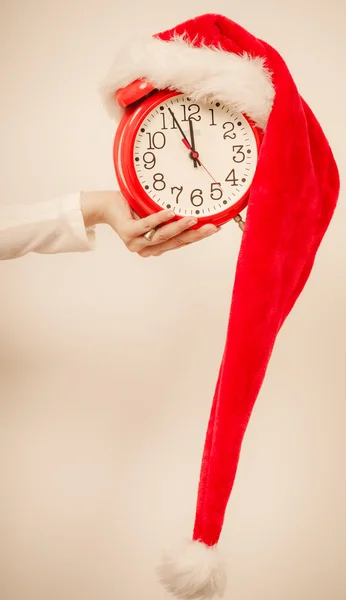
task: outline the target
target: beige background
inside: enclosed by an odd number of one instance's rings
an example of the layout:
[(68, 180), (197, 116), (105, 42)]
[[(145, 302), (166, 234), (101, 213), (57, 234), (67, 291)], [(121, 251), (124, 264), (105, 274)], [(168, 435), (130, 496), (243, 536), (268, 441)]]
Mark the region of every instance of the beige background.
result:
[[(107, 229), (99, 228), (97, 252), (91, 254), (48, 257), (34, 255), (0, 265), (0, 361), (1, 383), (0, 420), (0, 600), (163, 600), (167, 597), (156, 581), (155, 568), (162, 547), (191, 533), (200, 459), (207, 418), (222, 351), (233, 277), (240, 238), (237, 228), (229, 224), (217, 238), (150, 262), (131, 255)], [(280, 2), (268, 0), (231, 3), (224, 1), (134, 1), (123, 5), (115, 0), (14, 0), (2, 1), (0, 20), (1, 202), (30, 202), (81, 189), (107, 189), (115, 185), (111, 152), (114, 128), (100, 105), (96, 87), (110, 65), (119, 35), (131, 35), (131, 27), (148, 29), (151, 33), (212, 9), (227, 14), (276, 47), (283, 54), (303, 94), (324, 126), (340, 165), (341, 177), (345, 171), (345, 6), (342, 0)], [(220, 544), (228, 554), (229, 583), (227, 600), (344, 600), (346, 596), (345, 450), (346, 396), (345, 342), (346, 336), (346, 213), (342, 195), (338, 211), (320, 252), (311, 280), (280, 336), (245, 442), (237, 480)]]

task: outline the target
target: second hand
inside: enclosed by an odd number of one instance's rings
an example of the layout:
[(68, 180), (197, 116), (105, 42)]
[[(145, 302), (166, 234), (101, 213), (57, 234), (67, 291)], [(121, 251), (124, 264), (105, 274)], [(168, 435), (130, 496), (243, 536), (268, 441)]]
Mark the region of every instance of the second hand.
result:
[[(169, 108), (168, 109), (174, 121), (182, 135), (182, 141), (185, 146), (191, 153), (191, 157), (194, 161), (196, 165), (196, 161), (202, 167), (216, 184), (218, 183), (216, 180), (201, 161), (200, 161), (198, 152), (194, 151), (179, 123), (175, 116), (174, 112)], [(223, 194), (223, 190), (220, 185), (220, 189)]]
[[(174, 122), (175, 122), (183, 137), (182, 141), (187, 149), (191, 152), (191, 158), (199, 164), (208, 174), (214, 182), (214, 183), (218, 183), (215, 179), (207, 169), (201, 162), (199, 158), (199, 153), (193, 150), (189, 142), (173, 112), (170, 108), (168, 108), (169, 112), (170, 112)], [(239, 214), (232, 218), (238, 225), (241, 231), (243, 232), (245, 224), (240, 214)], [(220, 185), (221, 190), (223, 194), (223, 190)]]

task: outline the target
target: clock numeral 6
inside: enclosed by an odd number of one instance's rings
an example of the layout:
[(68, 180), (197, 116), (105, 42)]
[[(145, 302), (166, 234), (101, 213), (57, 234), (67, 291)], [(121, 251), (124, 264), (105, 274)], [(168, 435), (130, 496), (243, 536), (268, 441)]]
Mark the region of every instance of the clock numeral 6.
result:
[(191, 192), (190, 199), (192, 204), (196, 207), (198, 207), (202, 205), (203, 203), (202, 190), (200, 189), (195, 189)]
[(210, 195), (212, 200), (217, 201), (221, 199), (223, 195), (223, 192), (221, 188), (221, 184), (219, 183), (212, 183), (211, 186), (211, 190)]
[(151, 169), (155, 167), (156, 161), (155, 155), (151, 152), (148, 151), (143, 154), (144, 167), (147, 169)]
[(165, 181), (164, 180), (164, 175), (161, 173), (155, 173), (153, 177), (153, 186), (156, 191), (161, 191), (165, 189), (166, 185)]

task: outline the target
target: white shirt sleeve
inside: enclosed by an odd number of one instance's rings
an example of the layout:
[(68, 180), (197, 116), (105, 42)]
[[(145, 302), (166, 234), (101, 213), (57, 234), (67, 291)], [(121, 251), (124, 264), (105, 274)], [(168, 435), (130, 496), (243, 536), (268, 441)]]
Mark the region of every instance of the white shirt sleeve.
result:
[(80, 193), (74, 193), (42, 202), (29, 205), (19, 205), (0, 207), (0, 260), (18, 258), (30, 252), (46, 254), (53, 254), (71, 252), (84, 252), (94, 249), (95, 239), (95, 233), (94, 228), (86, 229), (84, 223), (80, 201)]

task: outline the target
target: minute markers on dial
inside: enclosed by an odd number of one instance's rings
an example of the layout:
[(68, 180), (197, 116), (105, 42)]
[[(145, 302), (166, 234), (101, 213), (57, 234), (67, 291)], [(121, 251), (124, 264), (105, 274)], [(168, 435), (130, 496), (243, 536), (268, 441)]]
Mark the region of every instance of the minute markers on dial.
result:
[[(251, 183), (256, 164), (257, 156), (256, 140), (246, 118), (234, 113), (226, 106), (221, 104), (218, 108), (215, 102), (199, 105), (198, 113), (196, 104), (184, 95), (178, 95), (172, 98), (162, 100), (142, 122), (139, 126), (146, 133), (165, 132), (167, 143), (162, 150), (152, 149), (156, 159), (155, 170), (144, 169), (143, 155), (149, 138), (139, 132), (136, 139), (136, 155), (141, 159), (134, 164), (141, 186), (148, 184), (147, 193), (152, 197), (152, 180), (149, 174), (161, 172), (166, 183), (166, 189), (160, 192), (160, 205), (169, 202), (176, 204), (176, 195), (171, 194), (171, 187), (184, 187), (176, 206), (176, 213), (197, 214), (195, 207), (189, 208), (190, 194), (193, 189), (201, 189), (204, 203), (200, 210), (200, 214), (216, 214), (228, 208), (224, 203), (228, 192), (233, 200), (227, 199), (228, 207), (243, 197)], [(210, 196), (210, 184), (221, 182), (223, 198), (215, 203)], [(222, 141), (222, 134), (228, 132), (237, 134), (233, 144), (241, 146), (247, 160), (242, 161), (242, 155), (238, 153), (239, 148), (232, 149), (232, 139)], [(237, 186), (231, 189), (232, 182), (224, 180), (234, 165)], [(190, 114), (201, 117), (193, 129), (194, 139), (190, 139)], [(216, 127), (210, 127), (211, 119), (211, 108), (214, 112)], [(186, 148), (185, 152), (177, 152), (182, 139)], [(181, 138), (175, 121), (172, 121), (172, 112), (179, 123)], [(203, 165), (190, 169), (198, 158)], [(162, 146), (161, 136), (155, 138), (156, 145)], [(153, 156), (148, 153), (146, 160), (152, 160)], [(232, 124), (222, 128), (225, 121)], [(247, 154), (247, 149), (251, 149), (251, 155)], [(164, 185), (158, 181), (156, 187)], [(190, 102), (195, 105), (189, 109)], [(145, 172), (140, 173), (139, 166)], [(215, 193), (215, 201), (219, 194)], [(192, 156), (193, 145), (195, 152)], [(231, 159), (235, 154), (236, 160)]]

